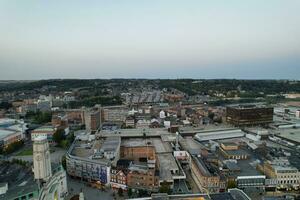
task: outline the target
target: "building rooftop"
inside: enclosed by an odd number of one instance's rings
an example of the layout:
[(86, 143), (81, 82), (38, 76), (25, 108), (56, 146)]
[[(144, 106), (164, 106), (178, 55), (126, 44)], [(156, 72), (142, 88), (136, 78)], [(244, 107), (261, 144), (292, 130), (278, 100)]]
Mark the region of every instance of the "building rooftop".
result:
[(0, 140), (1, 140), (7, 137), (8, 136), (13, 134), (17, 132), (18, 131), (7, 129), (0, 129)]
[(195, 162), (202, 175), (209, 177), (213, 176), (213, 174), (211, 173), (202, 159), (196, 156), (193, 156)]
[(281, 129), (279, 135), (277, 136), (279, 136), (286, 139), (292, 141), (290, 142), (295, 142), (299, 144), (300, 144), (300, 128), (290, 128), (286, 129)]
[(170, 153), (165, 153), (161, 154), (157, 154), (158, 161), (159, 163), (160, 179), (163, 180), (170, 181), (168, 180), (173, 180), (173, 176), (171, 172), (171, 170), (174, 171), (179, 172), (179, 168), (175, 160), (174, 156)]
[(45, 136), (36, 136), (38, 137), (34, 138), (34, 141), (37, 142), (47, 141), (47, 137)]
[(165, 142), (164, 142), (159, 138), (152, 138), (151, 140), (153, 145), (154, 145), (156, 152), (157, 153), (166, 153), (173, 152), (173, 150), (170, 144), (171, 143)]
[(126, 147), (138, 147), (149, 146), (153, 146), (152, 140), (150, 139), (134, 138), (130, 138), (132, 139), (123, 139), (121, 143), (121, 146)]
[(32, 131), (33, 132), (51, 132), (55, 131), (55, 128), (52, 126), (42, 126)]
[(112, 137), (108, 139), (93, 140), (89, 141), (88, 139), (87, 141), (75, 140), (74, 142), (71, 146), (68, 151), (69, 155), (74, 157), (78, 157), (83, 160), (92, 162), (96, 162), (106, 164), (110, 163), (114, 157), (112, 158), (108, 158), (105, 156), (105, 152), (119, 151), (120, 144), (121, 142), (120, 137)]
[(10, 164), (2, 162), (1, 164), (0, 162), (0, 178), (1, 182), (9, 183), (8, 184), (8, 190), (5, 194), (1, 195), (0, 196), (0, 200), (14, 199), (14, 198), (22, 195), (23, 194), (27, 194), (29, 193), (38, 191), (38, 186), (34, 180), (33, 175), (31, 169), (22, 166), (17, 164)]
[(100, 133), (96, 134), (102, 137), (108, 137), (116, 135), (118, 135), (123, 138), (130, 137), (144, 137), (142, 136), (151, 137), (161, 137), (161, 135), (170, 135), (170, 133), (164, 128), (157, 128), (153, 129), (147, 128), (138, 128), (134, 129), (120, 129), (112, 131), (110, 130), (104, 130), (100, 131)]
[(228, 105), (227, 107), (239, 109), (246, 109), (261, 108), (271, 108), (265, 104), (259, 103), (254, 104), (252, 103), (246, 103), (244, 104), (236, 104)]
[(147, 165), (139, 164), (133, 164), (133, 163), (127, 168), (131, 171), (135, 171), (145, 173), (147, 173), (149, 169)]

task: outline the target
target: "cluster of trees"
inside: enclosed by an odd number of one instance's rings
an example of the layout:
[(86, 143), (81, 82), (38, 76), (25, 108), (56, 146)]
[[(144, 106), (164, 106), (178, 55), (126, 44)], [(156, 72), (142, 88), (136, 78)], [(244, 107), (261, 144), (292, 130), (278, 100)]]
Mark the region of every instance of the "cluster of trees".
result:
[(28, 112), (27, 112), (25, 117), (28, 119), (32, 120), (33, 123), (38, 124), (42, 124), (46, 123), (51, 122), (52, 116), (51, 112), (43, 112), (39, 111), (35, 112), (30, 111)]
[(4, 154), (6, 155), (12, 153), (17, 150), (19, 150), (22, 146), (23, 148), (24, 143), (21, 139), (20, 141), (17, 141), (10, 144), (5, 148), (1, 147), (0, 150), (0, 154)]
[[(129, 198), (136, 197), (144, 197), (149, 196), (149, 192), (146, 190), (140, 189), (136, 191), (134, 191), (130, 188), (128, 188), (127, 193), (127, 194)], [(118, 192), (119, 196), (123, 196), (123, 190), (122, 193), (119, 189)]]
[(58, 129), (53, 135), (53, 140), (58, 144), (56, 145), (62, 148), (66, 149), (71, 145), (75, 138), (73, 133), (72, 133), (67, 136), (66, 135), (64, 130), (62, 129)]
[(7, 110), (12, 107), (12, 104), (8, 102), (0, 102), (0, 109), (4, 109)]
[(76, 108), (84, 106), (89, 107), (91, 107), (97, 104), (100, 104), (105, 106), (112, 105), (118, 105), (122, 104), (122, 100), (121, 97), (117, 96), (109, 97), (111, 96), (90, 96), (83, 99), (77, 101), (69, 102), (68, 106), (71, 108)]
[(163, 184), (162, 182), (160, 187), (159, 190), (160, 193), (164, 193), (171, 194), (172, 192), (172, 191), (169, 184), (168, 183), (164, 181)]

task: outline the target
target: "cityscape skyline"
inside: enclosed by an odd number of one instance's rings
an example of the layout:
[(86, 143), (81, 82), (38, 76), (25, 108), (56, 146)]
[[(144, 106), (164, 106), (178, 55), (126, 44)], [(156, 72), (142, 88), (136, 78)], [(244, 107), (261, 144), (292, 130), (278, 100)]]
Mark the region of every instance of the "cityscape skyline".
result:
[(191, 1), (187, 2), (173, 1), (154, 1), (108, 2), (102, 1), (86, 3), (82, 2), (75, 2), (69, 3), (65, 1), (59, 3), (46, 1), (42, 2), (28, 1), (24, 2), (14, 1), (1, 1), (0, 6), (1, 27), (0, 50), (0, 80), (32, 80), (62, 78), (173, 78), (201, 78), (274, 79), (299, 79), (300, 69), (300, 17), (298, 11), (300, 2), (291, 0), (287, 1), (238, 1), (234, 0), (226, 3), (218, 2), (207, 2)]

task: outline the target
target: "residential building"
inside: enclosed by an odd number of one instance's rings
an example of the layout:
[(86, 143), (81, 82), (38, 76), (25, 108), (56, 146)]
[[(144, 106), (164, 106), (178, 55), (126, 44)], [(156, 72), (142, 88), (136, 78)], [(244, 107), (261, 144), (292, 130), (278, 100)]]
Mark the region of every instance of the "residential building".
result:
[(192, 176), (199, 189), (204, 190), (211, 192), (219, 192), (221, 188), (220, 187), (220, 176), (211, 168), (207, 166), (207, 162), (206, 164), (202, 159), (202, 158), (196, 156), (192, 156), (192, 161), (191, 166)]
[(128, 169), (127, 180), (127, 184), (129, 188), (138, 189), (144, 189), (148, 190), (153, 191), (158, 189), (158, 179), (155, 175), (155, 169), (152, 169), (147, 166), (148, 165), (140, 164), (131, 164)]
[(249, 156), (247, 152), (242, 149), (240, 149), (238, 145), (234, 143), (221, 143), (220, 147), (219, 149), (223, 156), (227, 159), (232, 159), (239, 160), (248, 159)]
[(127, 176), (125, 172), (124, 174), (124, 171), (116, 169), (117, 168), (113, 168), (111, 171), (110, 178), (111, 178), (110, 180), (110, 184), (113, 189), (118, 189), (120, 188), (124, 190), (127, 190)]
[(135, 126), (135, 121), (134, 117), (130, 116), (128, 116), (125, 121), (125, 124), (126, 128), (134, 128)]
[(108, 107), (103, 107), (103, 116), (104, 121), (109, 122), (123, 122), (125, 121), (128, 114), (129, 110), (126, 106), (106, 106)]
[(143, 162), (147, 163), (150, 168), (155, 168), (156, 158), (155, 148), (151, 140), (143, 139), (138, 138), (140, 139), (130, 139), (122, 140), (121, 147), (120, 157), (125, 159), (129, 159), (134, 161), (137, 162)]
[(86, 130), (90, 132), (94, 132), (98, 130), (100, 130), (99, 129), (101, 125), (101, 108), (97, 107), (91, 109), (87, 109), (84, 113), (84, 117), (85, 121)]

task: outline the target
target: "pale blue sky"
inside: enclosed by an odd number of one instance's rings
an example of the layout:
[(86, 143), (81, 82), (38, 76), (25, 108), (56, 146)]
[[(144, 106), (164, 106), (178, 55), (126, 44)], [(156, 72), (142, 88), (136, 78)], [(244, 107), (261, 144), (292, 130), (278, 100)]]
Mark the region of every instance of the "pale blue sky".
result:
[(0, 0), (0, 79), (35, 79), (58, 78), (235, 78), (260, 79), (265, 78), (300, 79), (300, 0), (165, 0), (116, 0), (110, 1), (42, 0)]

